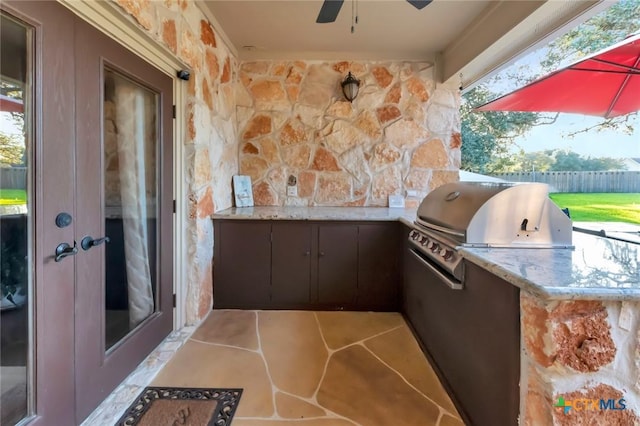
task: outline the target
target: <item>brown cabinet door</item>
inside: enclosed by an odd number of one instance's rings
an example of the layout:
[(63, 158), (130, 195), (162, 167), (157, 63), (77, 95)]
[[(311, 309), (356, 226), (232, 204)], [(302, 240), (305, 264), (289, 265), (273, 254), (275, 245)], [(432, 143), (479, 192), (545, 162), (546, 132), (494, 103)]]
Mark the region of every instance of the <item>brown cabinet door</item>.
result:
[(267, 223), (251, 221), (222, 221), (216, 228), (216, 247), (214, 279), (214, 307), (219, 308), (255, 308), (267, 306), (270, 300), (271, 236), (271, 225)]
[(305, 223), (274, 223), (272, 227), (271, 290), (271, 301), (273, 305), (283, 307), (289, 304), (297, 307), (308, 304), (310, 300), (312, 237), (312, 225)]
[(358, 226), (350, 224), (321, 224), (318, 228), (318, 300), (319, 304), (332, 305), (338, 307), (355, 303), (357, 290), (358, 250)]
[(370, 309), (377, 308), (397, 310), (398, 289), (400, 276), (399, 270), (400, 230), (396, 223), (373, 224), (359, 225), (358, 244), (358, 295), (357, 300), (358, 306)]

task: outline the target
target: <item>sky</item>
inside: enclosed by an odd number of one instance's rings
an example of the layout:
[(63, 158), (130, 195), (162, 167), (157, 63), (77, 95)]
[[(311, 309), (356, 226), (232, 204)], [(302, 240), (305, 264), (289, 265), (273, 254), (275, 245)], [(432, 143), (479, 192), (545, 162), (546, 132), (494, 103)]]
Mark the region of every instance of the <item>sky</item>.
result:
[(6, 112), (0, 112), (0, 132), (8, 134), (14, 134), (19, 135), (20, 133), (19, 129), (17, 129), (11, 118), (11, 114)]
[(628, 135), (620, 131), (592, 131), (568, 138), (567, 134), (589, 127), (603, 121), (601, 118), (575, 114), (561, 114), (553, 125), (536, 126), (523, 136), (516, 139), (513, 150), (516, 151), (520, 148), (527, 152), (532, 152), (550, 149), (565, 149), (573, 151), (584, 156), (599, 157), (628, 158), (640, 158), (640, 121), (636, 115), (635, 120), (635, 130), (633, 134)]

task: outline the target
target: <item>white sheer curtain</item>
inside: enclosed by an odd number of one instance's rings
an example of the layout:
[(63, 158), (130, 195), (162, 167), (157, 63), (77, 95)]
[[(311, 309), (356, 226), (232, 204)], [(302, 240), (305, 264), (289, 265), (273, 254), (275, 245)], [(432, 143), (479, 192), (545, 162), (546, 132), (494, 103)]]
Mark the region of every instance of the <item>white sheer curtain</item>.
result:
[(147, 206), (149, 202), (147, 189), (146, 174), (154, 169), (153, 165), (145, 164), (147, 156), (145, 146), (150, 139), (153, 147), (155, 136), (155, 97), (143, 88), (117, 77), (115, 87), (115, 97), (117, 140), (120, 186), (127, 280), (128, 284), (129, 326), (133, 328), (155, 311), (149, 258), (147, 219)]

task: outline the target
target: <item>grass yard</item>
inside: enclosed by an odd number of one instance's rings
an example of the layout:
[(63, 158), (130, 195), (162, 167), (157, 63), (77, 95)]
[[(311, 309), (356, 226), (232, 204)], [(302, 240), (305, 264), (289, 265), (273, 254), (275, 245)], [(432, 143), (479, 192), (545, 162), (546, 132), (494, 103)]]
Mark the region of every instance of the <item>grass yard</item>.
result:
[(0, 205), (21, 205), (26, 204), (27, 195), (25, 190), (17, 189), (0, 189)]
[(560, 208), (569, 208), (572, 221), (598, 222), (624, 222), (640, 224), (640, 193), (553, 193), (549, 196)]

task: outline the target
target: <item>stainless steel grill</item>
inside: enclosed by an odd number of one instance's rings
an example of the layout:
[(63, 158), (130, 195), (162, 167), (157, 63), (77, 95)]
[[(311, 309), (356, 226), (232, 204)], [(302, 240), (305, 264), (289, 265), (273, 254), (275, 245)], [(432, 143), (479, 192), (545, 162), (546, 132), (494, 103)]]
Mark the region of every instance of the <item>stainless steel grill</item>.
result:
[(548, 198), (548, 185), (539, 183), (527, 183), (521, 184), (505, 183), (459, 182), (443, 185), (427, 195), (418, 208), (414, 229), (410, 232), (409, 239), (413, 255), (430, 264), (452, 288), (462, 288), (464, 276), (462, 260), (457, 252), (457, 246), (468, 246), (512, 248), (547, 248), (572, 246), (572, 221)]

